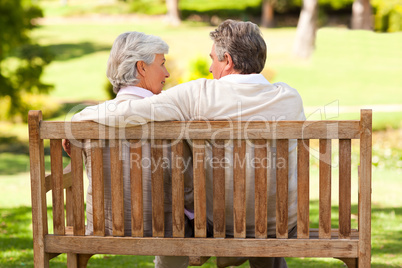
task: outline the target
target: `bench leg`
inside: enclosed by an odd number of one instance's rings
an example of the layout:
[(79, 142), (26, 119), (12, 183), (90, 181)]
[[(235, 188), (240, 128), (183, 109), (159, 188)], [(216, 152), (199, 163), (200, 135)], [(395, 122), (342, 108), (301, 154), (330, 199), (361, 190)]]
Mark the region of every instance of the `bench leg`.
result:
[(48, 268), (49, 266), (49, 262), (51, 258), (49, 254), (45, 253), (41, 255), (39, 254), (35, 254), (35, 251), (34, 254), (34, 267), (43, 268)]
[(338, 259), (344, 262), (348, 268), (358, 268), (358, 259), (356, 258), (335, 258)]
[(87, 266), (87, 264), (89, 260), (94, 254), (79, 254), (78, 257), (78, 268), (86, 268)]
[(67, 267), (70, 268), (78, 268), (78, 254), (71, 253), (67, 253)]
[(94, 254), (81, 254), (67, 253), (67, 267), (70, 268), (86, 268), (89, 260), (93, 255)]

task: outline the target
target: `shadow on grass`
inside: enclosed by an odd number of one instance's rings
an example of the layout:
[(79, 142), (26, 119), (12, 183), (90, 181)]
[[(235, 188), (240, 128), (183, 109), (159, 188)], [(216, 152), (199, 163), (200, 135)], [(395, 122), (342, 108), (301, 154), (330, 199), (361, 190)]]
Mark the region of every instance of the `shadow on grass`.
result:
[(28, 172), (29, 170), (29, 155), (25, 154), (13, 153), (3, 152), (5, 153), (0, 153), (0, 175), (15, 175), (19, 173)]
[(55, 54), (55, 61), (64, 61), (72, 59), (77, 58), (93, 53), (103, 51), (110, 51), (111, 47), (109, 46), (96, 45), (96, 44), (89, 42), (80, 42), (82, 43), (62, 44), (50, 45), (46, 47)]
[[(0, 175), (15, 175), (21, 173), (29, 172), (30, 168), (30, 163), (29, 154), (20, 153), (2, 152), (0, 155)], [(48, 146), (45, 149), (45, 168), (46, 172), (50, 172), (50, 150)], [(63, 164), (64, 168), (70, 161), (70, 159), (67, 155), (63, 149)]]

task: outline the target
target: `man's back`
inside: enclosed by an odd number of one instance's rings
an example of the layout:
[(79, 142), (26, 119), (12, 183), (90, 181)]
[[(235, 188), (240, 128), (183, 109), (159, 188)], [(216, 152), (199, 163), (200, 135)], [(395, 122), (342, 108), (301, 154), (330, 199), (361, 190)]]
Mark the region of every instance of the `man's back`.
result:
[[(122, 101), (118, 103), (115, 110), (107, 112), (107, 116), (115, 116), (114, 126), (126, 126), (132, 124), (139, 124), (152, 121), (187, 120), (221, 120), (238, 121), (256, 121), (305, 120), (301, 97), (296, 90), (283, 83), (270, 84), (261, 74), (253, 74), (249, 75), (229, 75), (218, 80), (200, 79), (174, 87), (156, 96), (136, 101)], [(227, 235), (233, 235), (233, 197), (232, 174), (233, 167), (237, 164), (246, 164), (246, 190), (247, 236), (254, 236), (254, 190), (253, 186), (254, 174), (252, 168), (254, 156), (251, 143), (248, 144), (246, 152), (246, 163), (236, 163), (236, 159), (233, 159), (233, 146), (229, 145), (225, 148), (225, 156), (226, 206), (226, 227)], [(275, 176), (275, 165), (280, 163), (280, 159), (275, 158), (275, 140), (269, 144), (267, 153), (268, 177), (268, 231), (270, 235), (275, 235), (275, 194), (276, 189)], [(296, 225), (296, 165), (295, 161), (296, 145), (295, 141), (291, 141), (289, 147), (289, 228)], [(213, 167), (210, 163), (206, 168), (207, 197), (208, 201), (207, 210), (207, 218), (213, 222), (212, 209), (212, 177)], [(81, 120), (98, 120), (85, 111), (78, 115)], [(207, 145), (206, 152), (207, 161), (213, 159), (211, 147)], [(102, 109), (107, 109), (108, 103), (104, 103)]]

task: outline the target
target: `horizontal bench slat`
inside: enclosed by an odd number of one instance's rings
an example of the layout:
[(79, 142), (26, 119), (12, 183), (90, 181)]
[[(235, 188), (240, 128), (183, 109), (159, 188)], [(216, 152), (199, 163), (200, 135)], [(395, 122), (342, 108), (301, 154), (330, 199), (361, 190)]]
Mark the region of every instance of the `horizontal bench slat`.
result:
[(122, 237), (100, 237), (88, 236), (84, 237), (47, 235), (45, 238), (45, 252), (54, 253), (68, 252), (86, 254), (105, 254), (138, 255), (152, 255), (156, 252), (161, 255), (172, 256), (228, 256), (245, 257), (249, 256), (260, 257), (266, 256), (277, 257), (334, 257), (353, 258), (357, 257), (358, 251), (358, 240), (322, 239), (236, 239), (192, 238), (144, 238)]
[(258, 121), (246, 122), (212, 121), (206, 122), (202, 121), (182, 122), (158, 122), (134, 127), (120, 128), (107, 127), (94, 122), (56, 122), (42, 121), (40, 127), (40, 139), (113, 139), (117, 138), (132, 139), (238, 139), (342, 139), (358, 139), (360, 134), (359, 121), (343, 121), (329, 121), (292, 121), (266, 122)]

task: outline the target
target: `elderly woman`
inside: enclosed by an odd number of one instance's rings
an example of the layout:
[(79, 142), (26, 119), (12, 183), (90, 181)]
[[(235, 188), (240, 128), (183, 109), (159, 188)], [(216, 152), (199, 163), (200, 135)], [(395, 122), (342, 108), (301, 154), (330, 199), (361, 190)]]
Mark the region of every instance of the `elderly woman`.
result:
[[(107, 64), (107, 76), (117, 95), (115, 99), (108, 101), (108, 107), (119, 105), (120, 101), (128, 99), (143, 99), (161, 93), (162, 89), (169, 74), (165, 66), (165, 58), (164, 54), (168, 53), (169, 46), (159, 37), (138, 32), (127, 32), (118, 36), (113, 44)], [(110, 165), (110, 151), (108, 141), (105, 141), (103, 152), (103, 162), (105, 210), (105, 235), (113, 235)], [(125, 236), (131, 236), (131, 204), (130, 181), (130, 163), (134, 164), (130, 159), (130, 154), (128, 145), (123, 145), (122, 151), (123, 159), (124, 209), (124, 228)], [(143, 196), (144, 236), (152, 236), (151, 185), (151, 170), (149, 166), (142, 166), (143, 190)], [(86, 235), (93, 235), (93, 214), (92, 199), (91, 154), (90, 144), (89, 140), (84, 143), (83, 155), (89, 181), (86, 205), (87, 221)], [(171, 170), (169, 161), (169, 168), (164, 168), (165, 236), (172, 236), (171, 193)], [(191, 166), (184, 175), (186, 179), (185, 186), (186, 206), (191, 209), (192, 203), (192, 183)], [(181, 267), (177, 264), (176, 257), (156, 257), (156, 267)], [(142, 142), (142, 159), (151, 159), (149, 142)], [(99, 122), (106, 124), (111, 118), (105, 117), (103, 111), (94, 108), (93, 113), (99, 118)], [(170, 159), (170, 146), (164, 146), (164, 159)], [(69, 141), (64, 141), (63, 146), (69, 155)], [(185, 154), (190, 155), (189, 147), (184, 146)], [(191, 235), (191, 228), (188, 227), (186, 231), (187, 236)], [(136, 160), (135, 156), (131, 156), (132, 160)], [(140, 160), (137, 164), (143, 164)]]
[[(111, 102), (117, 105), (120, 100), (127, 99), (139, 99), (148, 97), (161, 92), (166, 78), (170, 77), (165, 65), (165, 59), (164, 54), (167, 54), (169, 47), (161, 38), (154, 36), (138, 32), (127, 32), (118, 36), (113, 44), (107, 64), (107, 70), (106, 74), (117, 96)], [(107, 143), (103, 151), (103, 162), (105, 178), (105, 229), (106, 235), (113, 235), (111, 188), (110, 173), (110, 151)], [(123, 146), (123, 169), (125, 224), (125, 235), (131, 235), (131, 209), (130, 186), (130, 158), (128, 146)], [(85, 164), (89, 181), (87, 196), (87, 234), (92, 234), (93, 230), (92, 198), (91, 175), (91, 151), (89, 147), (90, 143), (86, 141), (84, 153)], [(144, 232), (146, 236), (152, 236), (151, 209), (151, 189), (150, 180), (145, 180), (143, 193), (144, 199)], [(146, 157), (150, 157), (150, 153), (149, 144), (145, 144), (143, 154)], [(143, 178), (151, 178), (150, 169), (143, 168)], [(168, 178), (165, 182), (169, 183), (170, 176), (164, 176)], [(99, 113), (100, 118), (103, 113)]]

